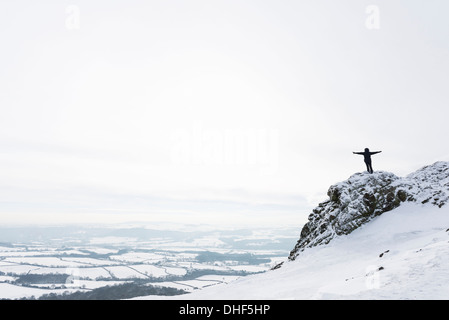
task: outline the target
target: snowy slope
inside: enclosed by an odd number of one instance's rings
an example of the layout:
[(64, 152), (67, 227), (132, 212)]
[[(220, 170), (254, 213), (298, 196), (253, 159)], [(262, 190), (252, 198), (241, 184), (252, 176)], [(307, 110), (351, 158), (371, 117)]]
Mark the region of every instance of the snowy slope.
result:
[(298, 242), (288, 258), (279, 268), (261, 274), (244, 277), (230, 283), (213, 286), (184, 295), (175, 297), (175, 299), (395, 299), (449, 299), (449, 162), (437, 162), (402, 178), (387, 172), (378, 172), (374, 174), (356, 173), (347, 180), (330, 187), (328, 192), (329, 200), (319, 204), (310, 215), (308, 223), (303, 226)]
[(231, 283), (201, 290), (181, 297), (188, 299), (449, 299), (449, 163), (440, 161), (425, 167), (403, 178), (387, 172), (378, 172), (374, 174), (358, 173), (346, 180), (330, 187), (328, 192), (329, 200), (319, 204), (309, 216), (309, 221), (301, 231), (300, 237), (288, 260), (278, 269), (254, 276), (245, 277)]
[(296, 260), (287, 262), (279, 269), (256, 275), (244, 277), (226, 285), (219, 285), (177, 297), (177, 299), (449, 299), (449, 205), (441, 208), (427, 204), (405, 203), (398, 208), (383, 214), (350, 234), (338, 237), (328, 244), (305, 249)]

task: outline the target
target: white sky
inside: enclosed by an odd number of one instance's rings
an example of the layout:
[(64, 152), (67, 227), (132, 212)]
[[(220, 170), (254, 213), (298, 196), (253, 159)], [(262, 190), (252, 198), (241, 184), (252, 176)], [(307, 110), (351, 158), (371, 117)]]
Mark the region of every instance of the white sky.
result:
[(0, 223), (109, 222), (136, 220), (166, 220), (194, 223), (235, 223), (302, 224), (312, 208), (325, 198), (328, 186), (365, 169), (363, 157), (351, 154), (366, 147), (384, 152), (373, 157), (373, 170), (386, 170), (402, 176), (436, 160), (449, 160), (447, 140), (449, 132), (449, 3), (445, 0), (419, 1), (301, 0), (177, 1), (26, 1), (0, 1)]

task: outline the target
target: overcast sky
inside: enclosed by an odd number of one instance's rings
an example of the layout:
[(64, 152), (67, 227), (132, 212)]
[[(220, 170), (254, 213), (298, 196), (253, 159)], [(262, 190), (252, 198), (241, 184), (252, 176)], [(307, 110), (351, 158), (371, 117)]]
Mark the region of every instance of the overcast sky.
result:
[(373, 170), (386, 170), (402, 176), (438, 160), (449, 160), (447, 137), (449, 133), (449, 2), (445, 0), (419, 1), (304, 0), (148, 1), (22, 1), (0, 1), (0, 223), (108, 222), (169, 220), (184, 223), (262, 223), (285, 225), (301, 225), (312, 208), (325, 198), (329, 186), (365, 169), (363, 157), (351, 154), (367, 147), (384, 152), (373, 157)]

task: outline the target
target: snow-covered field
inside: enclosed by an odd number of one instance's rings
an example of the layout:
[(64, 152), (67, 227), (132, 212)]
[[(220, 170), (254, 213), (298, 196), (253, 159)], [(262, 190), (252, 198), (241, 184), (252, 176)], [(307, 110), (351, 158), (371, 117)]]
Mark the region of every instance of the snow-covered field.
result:
[[(49, 228), (39, 230), (40, 240), (36, 241), (32, 236), (28, 236), (35, 228), (4, 229), (0, 234), (0, 299), (38, 298), (46, 294), (93, 290), (101, 287), (134, 282), (140, 286), (147, 285), (179, 289), (190, 292), (203, 288), (229, 282), (245, 275), (269, 270), (281, 256), (287, 256), (289, 250), (296, 240), (297, 229), (281, 230), (264, 232), (260, 230), (222, 230), (207, 232), (168, 232), (164, 237), (160, 237), (160, 230), (156, 231), (143, 228), (82, 228), (82, 232), (65, 227), (61, 229)], [(262, 244), (271, 242), (281, 244), (275, 249), (266, 249)], [(22, 240), (4, 241), (17, 236)], [(83, 234), (83, 238), (77, 238), (78, 234)]]
[[(411, 203), (407, 203), (392, 211), (387, 212), (348, 235), (338, 237), (326, 245), (307, 249), (299, 255), (295, 261), (285, 262), (281, 268), (263, 273), (240, 278), (227, 284), (222, 284), (193, 291), (189, 294), (176, 297), (176, 299), (449, 299), (449, 206), (438, 207)], [(158, 297), (149, 296), (140, 298), (153, 299)]]

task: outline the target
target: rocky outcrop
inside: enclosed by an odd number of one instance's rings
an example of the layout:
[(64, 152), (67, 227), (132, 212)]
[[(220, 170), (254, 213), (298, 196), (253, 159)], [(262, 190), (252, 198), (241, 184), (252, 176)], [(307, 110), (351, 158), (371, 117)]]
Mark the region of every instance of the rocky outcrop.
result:
[(412, 200), (423, 204), (428, 203), (435, 205), (441, 208), (444, 205), (449, 202), (449, 162), (444, 162), (440, 161), (428, 166), (426, 166), (409, 175), (404, 179), (409, 183), (409, 187), (407, 191), (410, 195)]
[(331, 186), (328, 191), (328, 200), (319, 204), (308, 217), (308, 221), (302, 228), (299, 240), (290, 254), (289, 259), (293, 260), (306, 248), (329, 243), (336, 236), (348, 234), (374, 218), (399, 206), (404, 202), (410, 201), (424, 204), (429, 203), (440, 207), (449, 202), (449, 162), (437, 162), (432, 165), (423, 168), (403, 178), (397, 176), (392, 173), (379, 171), (372, 174), (366, 173), (358, 173), (353, 175), (347, 180)]

